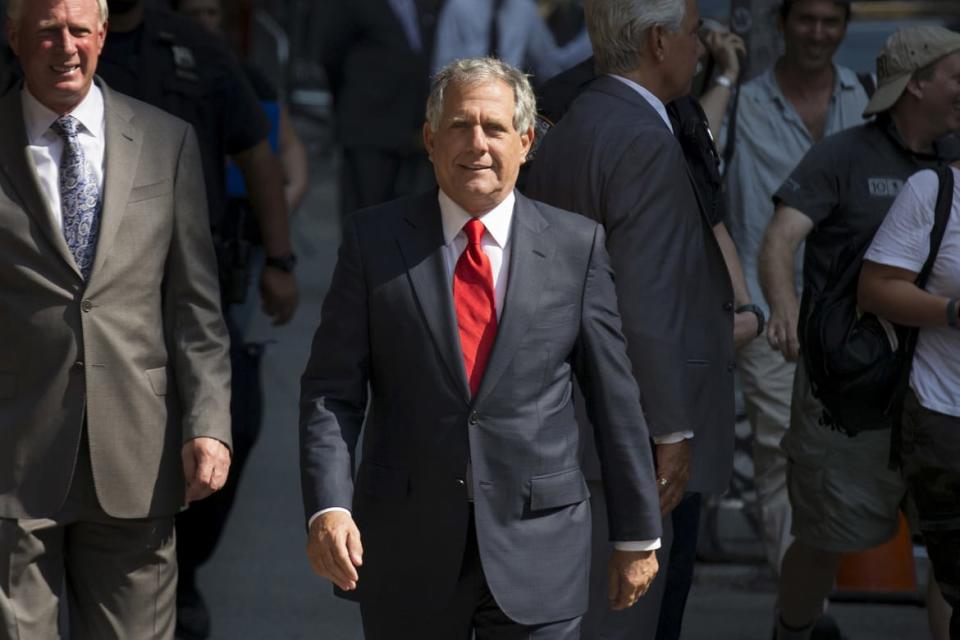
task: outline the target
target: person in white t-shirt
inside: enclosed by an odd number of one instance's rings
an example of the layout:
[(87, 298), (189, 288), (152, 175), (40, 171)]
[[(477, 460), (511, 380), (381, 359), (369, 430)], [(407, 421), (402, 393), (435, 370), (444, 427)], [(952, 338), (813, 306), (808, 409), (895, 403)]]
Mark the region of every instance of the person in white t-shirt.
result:
[(951, 209), (941, 246), (924, 290), (914, 283), (928, 256), (939, 187), (938, 175), (930, 169), (911, 176), (884, 220), (866, 254), (859, 284), (859, 306), (864, 309), (903, 326), (920, 327), (902, 417), (900, 450), (902, 471), (919, 514), (920, 524), (938, 584), (946, 600), (953, 606), (949, 637), (960, 638), (960, 358), (960, 318), (957, 311), (960, 294), (960, 163), (953, 164), (954, 186)]

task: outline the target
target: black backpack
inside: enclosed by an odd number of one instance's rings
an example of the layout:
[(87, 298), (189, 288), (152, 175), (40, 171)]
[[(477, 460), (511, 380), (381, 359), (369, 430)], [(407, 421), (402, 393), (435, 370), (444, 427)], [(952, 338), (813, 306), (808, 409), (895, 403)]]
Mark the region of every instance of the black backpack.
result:
[[(918, 330), (895, 326), (871, 313), (861, 313), (857, 307), (857, 289), (862, 261), (870, 241), (855, 245), (856, 255), (839, 255), (826, 285), (817, 293), (804, 289), (798, 332), (803, 360), (813, 393), (823, 404), (822, 424), (852, 436), (862, 431), (888, 428), (899, 416)], [(949, 166), (940, 166), (937, 170), (940, 182), (928, 257), (915, 282), (920, 289), (924, 287), (936, 259), (950, 212), (954, 186), (953, 174)]]

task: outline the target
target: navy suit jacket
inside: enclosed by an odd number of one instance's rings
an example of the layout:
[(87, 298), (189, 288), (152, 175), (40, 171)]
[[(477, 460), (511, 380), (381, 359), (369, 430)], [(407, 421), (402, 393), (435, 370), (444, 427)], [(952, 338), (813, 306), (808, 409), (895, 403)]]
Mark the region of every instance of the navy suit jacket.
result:
[(726, 265), (688, 169), (681, 146), (656, 111), (639, 93), (613, 77), (601, 76), (586, 87), (557, 125), (550, 130), (541, 144), (527, 180), (526, 194), (556, 206), (588, 216), (605, 227), (629, 353), (651, 434), (660, 435), (681, 431), (693, 431), (693, 469), (688, 488), (693, 491), (723, 492), (727, 489), (732, 466), (734, 435), (734, 408), (733, 291)]
[[(602, 226), (518, 195), (511, 230), (510, 274), (496, 340), (476, 397), (471, 398), (463, 365), (451, 290), (442, 255), (444, 240), (436, 191), (362, 211), (348, 219), (339, 258), (301, 388), (301, 467), (306, 517), (326, 507), (351, 508), (360, 530), (365, 552), (357, 596), (387, 612), (445, 606), (452, 596), (461, 565), (469, 520), (465, 475), (470, 464), (478, 548), (490, 590), (507, 616), (525, 625), (578, 617), (587, 609), (591, 522), (588, 490), (579, 462), (580, 436), (571, 399), (574, 372), (584, 389), (605, 476), (612, 540), (642, 540), (660, 537), (660, 516), (648, 435), (626, 354)], [(351, 466), (363, 426), (362, 454), (356, 481)]]

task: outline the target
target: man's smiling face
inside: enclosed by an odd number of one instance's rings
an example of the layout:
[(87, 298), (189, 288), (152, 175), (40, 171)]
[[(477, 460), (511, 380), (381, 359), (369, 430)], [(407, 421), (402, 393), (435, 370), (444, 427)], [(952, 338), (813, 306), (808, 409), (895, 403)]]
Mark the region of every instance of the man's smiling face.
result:
[(501, 80), (489, 80), (465, 85), (450, 84), (445, 91), (442, 115), (436, 131), (431, 130), (429, 123), (424, 125), (424, 143), (432, 161), (438, 185), (452, 200), (472, 215), (481, 215), (499, 204), (513, 189), (521, 166), (525, 159), (533, 138), (533, 128), (523, 132), (516, 131), (513, 122), (515, 98), (512, 88)]
[(27, 86), (35, 98), (50, 109), (60, 114), (68, 113), (80, 103), (89, 91), (105, 39), (106, 25), (102, 23), (97, 0), (28, 0), (23, 3), (22, 13), (16, 23), (8, 25), (10, 45), (19, 58)]

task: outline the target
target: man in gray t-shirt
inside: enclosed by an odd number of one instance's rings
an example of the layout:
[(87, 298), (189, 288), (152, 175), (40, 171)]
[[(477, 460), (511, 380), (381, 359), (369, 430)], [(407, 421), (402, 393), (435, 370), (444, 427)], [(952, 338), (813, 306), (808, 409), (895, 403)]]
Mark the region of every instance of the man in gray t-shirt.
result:
[[(943, 136), (960, 130), (960, 88), (955, 79), (960, 73), (960, 34), (938, 27), (915, 27), (898, 31), (887, 42), (878, 59), (878, 88), (864, 114), (878, 114), (875, 121), (828, 138), (813, 147), (775, 196), (778, 205), (764, 238), (760, 254), (760, 280), (772, 311), (768, 339), (788, 359), (796, 360), (803, 345), (797, 344), (798, 303), (795, 287), (795, 257), (801, 242), (806, 241), (803, 284), (806, 296), (821, 288), (836, 264), (857, 255), (871, 238), (903, 184), (913, 172), (954, 156), (954, 152), (938, 142)], [(830, 593), (842, 555), (879, 545), (893, 537), (898, 530), (898, 510), (906, 489), (900, 473), (887, 468), (891, 435), (882, 423), (851, 438), (821, 424), (822, 407), (812, 392), (802, 361), (795, 376), (790, 427), (781, 444), (788, 458), (788, 486), (795, 539), (783, 557), (780, 574), (778, 640), (807, 640), (822, 611), (823, 600)]]
[[(862, 112), (869, 98), (854, 71), (833, 64), (832, 57), (844, 36), (850, 9), (849, 2), (829, 0), (786, 0), (781, 7), (780, 22), (786, 53), (770, 68), (741, 88), (735, 148), (728, 170), (726, 185), (730, 231), (740, 254), (750, 297), (766, 314), (768, 307), (758, 281), (757, 259), (764, 231), (774, 211), (772, 196), (808, 150), (819, 139), (863, 122)], [(763, 339), (757, 339), (738, 352), (738, 363), (747, 413), (754, 436), (753, 456), (764, 543), (771, 568), (778, 574), (782, 557), (790, 542), (790, 509), (786, 488), (786, 459), (779, 445), (788, 425), (795, 364), (786, 360)], [(800, 290), (799, 268), (795, 285)]]

